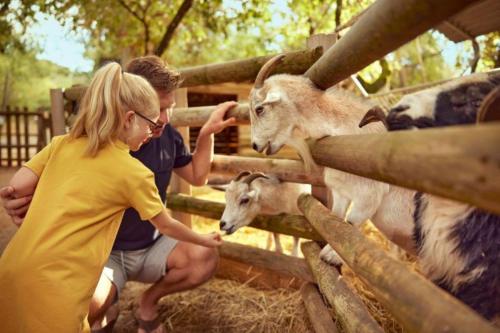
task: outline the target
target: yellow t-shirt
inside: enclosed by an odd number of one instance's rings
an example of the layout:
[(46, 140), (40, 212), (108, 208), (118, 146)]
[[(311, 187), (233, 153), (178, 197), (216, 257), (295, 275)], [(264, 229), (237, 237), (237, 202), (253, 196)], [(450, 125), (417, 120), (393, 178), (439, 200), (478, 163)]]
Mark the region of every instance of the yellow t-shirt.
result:
[(0, 260), (0, 326), (2, 332), (72, 332), (87, 331), (85, 316), (88, 310), (90, 300), (104, 265), (109, 255), (124, 212), (129, 207), (136, 209), (143, 220), (148, 220), (165, 209), (154, 182), (154, 174), (140, 162), (129, 155), (128, 146), (120, 141), (107, 145), (93, 158), (84, 155), (87, 142), (85, 137), (74, 140), (65, 135), (53, 139), (51, 143), (24, 165), (40, 177), (28, 212), (22, 225), (6, 248)]

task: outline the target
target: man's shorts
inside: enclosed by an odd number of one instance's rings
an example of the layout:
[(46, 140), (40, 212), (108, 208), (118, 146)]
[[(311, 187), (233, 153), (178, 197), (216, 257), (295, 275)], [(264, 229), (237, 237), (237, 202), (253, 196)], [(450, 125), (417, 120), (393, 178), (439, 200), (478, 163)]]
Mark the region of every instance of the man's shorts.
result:
[(164, 276), (167, 270), (167, 259), (170, 254), (177, 244), (177, 240), (162, 235), (151, 247), (133, 251), (124, 251), (116, 250), (112, 251), (102, 273), (106, 277), (117, 287), (117, 297), (125, 285), (126, 281), (137, 281), (145, 283), (154, 283)]

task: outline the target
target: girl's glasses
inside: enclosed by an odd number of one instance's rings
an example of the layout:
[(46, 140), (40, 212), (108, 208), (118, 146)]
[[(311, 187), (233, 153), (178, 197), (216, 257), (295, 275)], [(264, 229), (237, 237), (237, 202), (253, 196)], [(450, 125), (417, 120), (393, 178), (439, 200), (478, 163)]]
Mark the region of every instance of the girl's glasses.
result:
[(160, 124), (153, 121), (147, 117), (136, 111), (134, 111), (137, 115), (145, 120), (149, 123), (149, 127), (151, 131), (154, 131), (162, 128), (163, 124)]

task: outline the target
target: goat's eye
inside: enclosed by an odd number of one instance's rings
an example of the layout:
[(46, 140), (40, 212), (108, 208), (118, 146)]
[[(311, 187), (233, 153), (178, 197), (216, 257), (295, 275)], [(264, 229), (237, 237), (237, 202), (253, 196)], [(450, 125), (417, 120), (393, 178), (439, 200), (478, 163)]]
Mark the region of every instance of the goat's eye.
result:
[(257, 115), (261, 115), (264, 111), (264, 107), (261, 105), (260, 105), (256, 107), (255, 110), (255, 111)]
[(243, 205), (248, 203), (250, 199), (248, 198), (244, 198), (240, 200), (240, 205)]

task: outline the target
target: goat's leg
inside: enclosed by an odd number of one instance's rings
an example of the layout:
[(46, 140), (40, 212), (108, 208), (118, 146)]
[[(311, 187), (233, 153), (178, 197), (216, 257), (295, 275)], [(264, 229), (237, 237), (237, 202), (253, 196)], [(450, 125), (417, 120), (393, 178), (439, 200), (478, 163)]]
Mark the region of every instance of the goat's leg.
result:
[[(350, 204), (350, 200), (346, 197), (334, 190), (331, 190), (333, 198), (332, 214), (345, 221), (347, 211)], [(330, 245), (326, 245), (320, 252), (320, 258), (324, 261), (332, 265), (340, 266), (343, 262), (341, 258), (338, 254)]]
[(279, 253), (283, 253), (283, 249), (280, 241), (280, 237), (278, 233), (272, 233), (275, 245), (275, 252)]
[(271, 232), (268, 232), (267, 237), (266, 246), (266, 250), (270, 250), (273, 242), (273, 236)]
[(341, 258), (337, 252), (328, 244), (320, 251), (320, 258), (324, 261), (332, 265), (338, 266), (342, 265), (343, 262)]
[(298, 257), (298, 249), (300, 241), (299, 237), (293, 237), (293, 241), (292, 256)]
[(333, 190), (331, 190), (332, 195), (333, 199), (332, 213), (336, 216), (343, 220), (345, 219), (348, 208), (350, 204), (350, 199)]
[(358, 227), (367, 220), (374, 216), (382, 201), (384, 195), (378, 195), (375, 193), (366, 193), (366, 195), (359, 194), (356, 198), (352, 203), (352, 207), (347, 216), (347, 221), (354, 225), (354, 226)]

